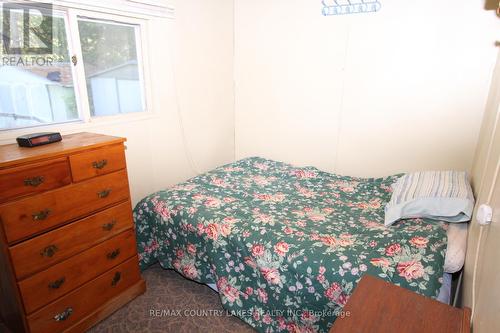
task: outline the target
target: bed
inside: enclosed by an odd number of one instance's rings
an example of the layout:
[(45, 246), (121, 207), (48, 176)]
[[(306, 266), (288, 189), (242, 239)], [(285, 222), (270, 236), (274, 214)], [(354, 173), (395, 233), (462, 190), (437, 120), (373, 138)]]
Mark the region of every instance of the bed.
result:
[(254, 157), (223, 166), (166, 190), (152, 194), (138, 203), (134, 211), (141, 270), (159, 261), (163, 268), (174, 269), (185, 277), (214, 287), (218, 292), (224, 308), (261, 332), (327, 332), (337, 316), (342, 315), (342, 309), (363, 274), (370, 274), (427, 296), (437, 298), (441, 291), (443, 282), (450, 279), (444, 275), (448, 223), (423, 219), (408, 219), (389, 227), (384, 227), (384, 206), (391, 196), (391, 185), (398, 179), (399, 175), (382, 178), (355, 178), (326, 173), (312, 167), (298, 168), (285, 163)]

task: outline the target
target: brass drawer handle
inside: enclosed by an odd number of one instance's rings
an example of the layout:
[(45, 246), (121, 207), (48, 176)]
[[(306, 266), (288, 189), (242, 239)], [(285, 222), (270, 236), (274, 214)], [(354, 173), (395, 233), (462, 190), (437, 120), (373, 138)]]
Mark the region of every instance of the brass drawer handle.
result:
[(50, 258), (53, 257), (58, 250), (57, 246), (53, 245), (49, 245), (40, 252), (40, 254), (42, 257), (46, 257)]
[(100, 198), (104, 198), (108, 197), (111, 192), (111, 189), (106, 189), (104, 190), (103, 190), (97, 193), (98, 197)]
[(73, 309), (70, 307), (69, 307), (64, 311), (54, 316), (54, 320), (58, 322), (67, 320), (71, 315), (73, 313)]
[(113, 285), (113, 287), (117, 285), (121, 278), (121, 274), (120, 272), (116, 272), (112, 280), (111, 285), (112, 287)]
[(102, 226), (103, 230), (107, 231), (111, 231), (114, 227), (116, 225), (117, 221), (113, 219), (111, 222), (107, 223)]
[(58, 289), (63, 285), (65, 281), (65, 277), (63, 277), (53, 282), (49, 283), (48, 287), (50, 288), (48, 289)]
[(27, 186), (37, 187), (38, 186), (44, 182), (44, 177), (42, 176), (36, 176), (38, 177), (28, 178), (24, 180), (24, 185)]
[(98, 169), (102, 169), (107, 165), (108, 161), (105, 159), (102, 160), (93, 162), (92, 164), (93, 168)]
[(39, 212), (35, 213), (32, 214), (32, 219), (35, 221), (41, 221), (47, 219), (49, 215), (52, 212), (48, 209), (46, 209)]
[(117, 258), (120, 254), (120, 249), (117, 249), (107, 254), (107, 258), (110, 260), (113, 260)]

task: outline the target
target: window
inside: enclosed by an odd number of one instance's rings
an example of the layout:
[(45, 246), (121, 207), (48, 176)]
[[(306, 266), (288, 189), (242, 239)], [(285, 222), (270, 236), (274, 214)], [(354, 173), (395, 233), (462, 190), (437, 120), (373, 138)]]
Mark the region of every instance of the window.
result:
[(123, 113), (140, 112), (144, 110), (142, 86), (138, 61), (136, 41), (138, 32), (138, 26), (99, 21), (87, 19), (79, 19), (78, 23), (85, 73), (90, 109), (92, 116), (99, 116)]
[[(51, 123), (72, 121), (80, 118), (76, 103), (74, 76), (68, 45), (67, 34), (67, 23), (65, 17), (57, 15), (52, 15), (52, 54), (34, 58), (22, 52), (15, 57), (8, 56), (4, 44), (2, 48), (2, 65), (0, 69), (0, 129), (34, 126)], [(11, 36), (11, 45), (17, 45), (21, 44), (23, 21), (22, 12), (12, 12), (10, 16)]]
[[(38, 11), (18, 9), (2, 9), (2, 20), (8, 19), (9, 39), (1, 38), (0, 58), (0, 130), (28, 127), (76, 121), (86, 121), (93, 118), (142, 112), (146, 111), (146, 98), (144, 82), (144, 70), (142, 61), (141, 38), (142, 20), (112, 16), (75, 10), (51, 10), (42, 14)], [(22, 46), (27, 37), (33, 46), (50, 39), (52, 52), (45, 54), (33, 54), (31, 49), (18, 48), (15, 52), (9, 52), (9, 47)], [(23, 28), (27, 18), (35, 28), (29, 30), (29, 38)], [(43, 19), (50, 16), (50, 28), (45, 30), (49, 23)]]

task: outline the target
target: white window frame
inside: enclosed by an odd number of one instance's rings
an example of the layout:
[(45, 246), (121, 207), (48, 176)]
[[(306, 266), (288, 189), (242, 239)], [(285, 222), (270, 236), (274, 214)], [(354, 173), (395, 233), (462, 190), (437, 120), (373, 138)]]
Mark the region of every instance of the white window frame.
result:
[[(90, 111), (90, 107), (88, 98), (82, 99), (82, 109), (85, 114), (83, 114), (84, 121), (92, 123), (107, 122), (110, 120), (126, 118), (133, 119), (151, 115), (152, 111), (151, 103), (152, 99), (150, 86), (149, 58), (147, 52), (148, 48), (147, 41), (147, 22), (142, 19), (133, 18), (83, 10), (69, 9), (68, 11), (71, 34), (75, 40), (76, 45), (80, 45), (80, 36), (78, 32), (78, 22), (79, 18), (87, 18), (91, 20), (102, 21), (106, 21), (111, 23), (135, 25), (139, 27), (139, 33), (136, 29), (136, 42), (138, 66), (144, 106), (144, 110), (140, 112), (102, 116), (91, 116)], [(88, 96), (86, 80), (81, 47), (78, 47), (75, 52), (78, 62), (76, 67), (78, 84), (81, 96)]]
[[(149, 20), (140, 15), (134, 16), (127, 12), (122, 15), (110, 14), (92, 10), (63, 7), (55, 5), (53, 9), (58, 16), (62, 16), (65, 20), (68, 45), (68, 49), (70, 56), (76, 55), (78, 61), (76, 66), (72, 66), (72, 72), (74, 84), (75, 96), (79, 117), (78, 119), (55, 123), (8, 129), (0, 129), (0, 142), (12, 139), (20, 135), (33, 132), (54, 131), (67, 133), (88, 130), (96, 126), (101, 126), (147, 120), (158, 116), (152, 106), (151, 72), (149, 58)], [(78, 17), (93, 19), (97, 21), (106, 21), (139, 26), (136, 36), (136, 42), (138, 66), (143, 99), (144, 108), (143, 112), (137, 112), (103, 116), (92, 116), (90, 110), (87, 89), (78, 24)]]

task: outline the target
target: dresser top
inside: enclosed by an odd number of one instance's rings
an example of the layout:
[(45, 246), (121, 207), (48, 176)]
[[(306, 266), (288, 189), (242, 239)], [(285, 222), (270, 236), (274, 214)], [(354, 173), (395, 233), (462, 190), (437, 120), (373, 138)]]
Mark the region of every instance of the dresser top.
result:
[(122, 143), (127, 140), (124, 138), (92, 133), (75, 133), (77, 134), (63, 135), (63, 140), (59, 142), (32, 148), (23, 147), (19, 147), (17, 143), (0, 146), (0, 169), (26, 163), (64, 155), (94, 148), (98, 148), (112, 144), (117, 144)]
[(375, 277), (365, 274), (360, 281), (343, 310), (343, 315), (338, 317), (331, 328), (330, 333), (368, 332), (373, 333), (398, 333), (402, 332), (411, 333), (430, 332), (441, 333), (463, 333), (470, 332), (470, 308), (459, 309), (418, 294)]

